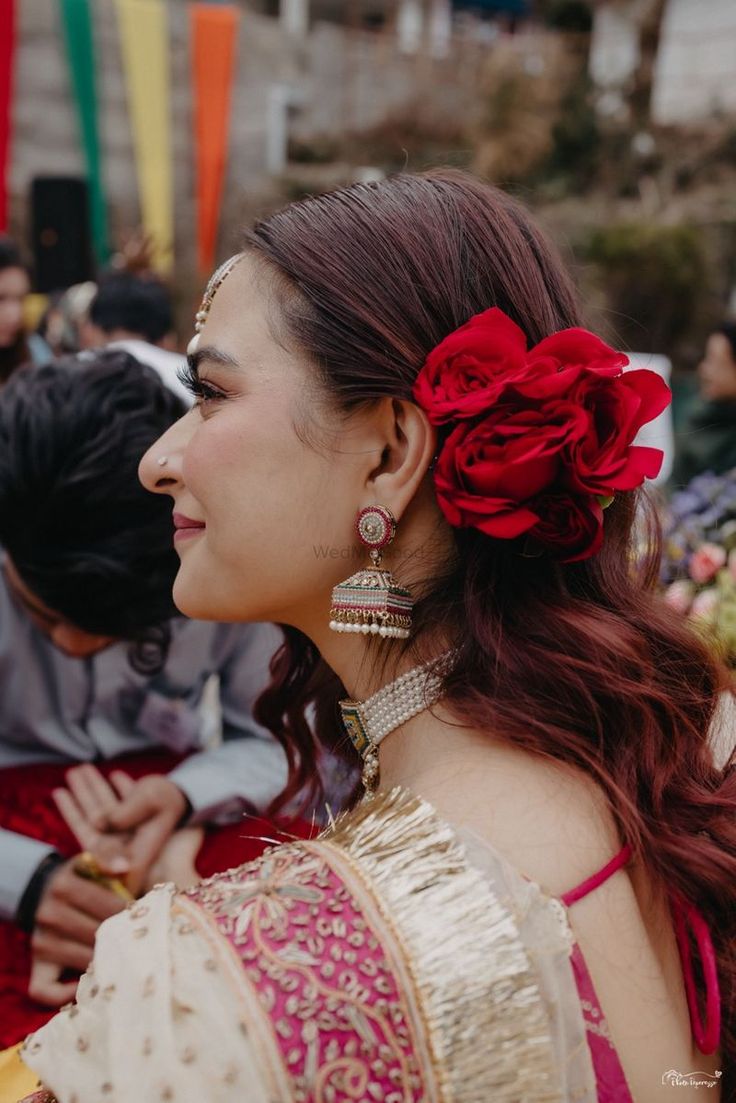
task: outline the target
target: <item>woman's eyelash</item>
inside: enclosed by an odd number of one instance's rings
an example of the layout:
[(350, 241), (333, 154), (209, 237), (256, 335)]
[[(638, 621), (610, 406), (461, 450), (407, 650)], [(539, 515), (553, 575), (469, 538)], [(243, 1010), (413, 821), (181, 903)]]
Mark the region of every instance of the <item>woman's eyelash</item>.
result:
[(177, 370), (177, 375), (180, 381), (195, 397), (205, 400), (210, 400), (221, 399), (225, 397), (223, 393), (200, 378), (197, 372), (188, 364)]

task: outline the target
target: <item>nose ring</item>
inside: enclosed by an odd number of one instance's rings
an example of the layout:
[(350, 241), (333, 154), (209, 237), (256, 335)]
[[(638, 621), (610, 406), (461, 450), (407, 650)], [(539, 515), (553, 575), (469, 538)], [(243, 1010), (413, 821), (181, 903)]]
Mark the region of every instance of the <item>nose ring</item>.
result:
[(159, 467), (165, 467), (168, 462), (168, 456), (162, 456), (158, 458), (157, 463)]

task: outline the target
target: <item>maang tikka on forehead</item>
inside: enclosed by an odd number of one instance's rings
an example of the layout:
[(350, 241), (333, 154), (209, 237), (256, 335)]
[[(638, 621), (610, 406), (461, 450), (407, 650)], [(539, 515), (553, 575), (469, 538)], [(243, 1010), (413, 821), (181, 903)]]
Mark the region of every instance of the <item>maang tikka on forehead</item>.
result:
[(231, 257), (215, 270), (207, 285), (199, 308), (195, 316), (195, 333), (187, 348), (187, 355), (192, 355), (197, 351), (200, 333), (206, 321), (216, 294), (227, 277), (238, 263), (244, 258), (245, 254), (242, 252)]

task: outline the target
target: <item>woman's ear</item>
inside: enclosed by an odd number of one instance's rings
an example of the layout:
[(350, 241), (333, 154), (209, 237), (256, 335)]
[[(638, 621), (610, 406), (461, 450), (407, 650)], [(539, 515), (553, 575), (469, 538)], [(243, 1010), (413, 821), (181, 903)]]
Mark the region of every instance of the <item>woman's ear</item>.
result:
[(387, 506), (398, 521), (416, 493), (429, 468), (436, 451), (437, 433), (422, 409), (410, 401), (386, 398), (382, 402), (378, 414), (384, 444), (380, 462), (370, 473), (366, 482), (366, 490), (373, 502)]

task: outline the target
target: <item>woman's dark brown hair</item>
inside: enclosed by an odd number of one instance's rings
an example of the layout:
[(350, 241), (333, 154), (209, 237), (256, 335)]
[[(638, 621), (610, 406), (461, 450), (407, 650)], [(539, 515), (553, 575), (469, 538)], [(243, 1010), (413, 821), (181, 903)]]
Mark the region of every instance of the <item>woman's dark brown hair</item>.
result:
[[(654, 882), (697, 904), (710, 924), (716, 949), (724, 1013), (722, 1044), (728, 1084), (736, 1056), (734, 1001), (736, 993), (736, 771), (715, 766), (708, 736), (727, 676), (708, 650), (654, 594), (658, 550), (655, 530), (645, 542), (650, 552), (636, 569), (631, 542), (637, 502), (634, 494), (619, 494), (605, 515), (605, 542), (599, 555), (565, 566), (548, 557), (526, 558), (512, 542), (494, 541), (473, 528), (456, 531), (457, 561), (432, 581), (415, 608), (416, 632), (406, 646), (421, 656), (431, 626), (441, 623), (460, 648), (457, 665), (447, 684), (447, 700), (460, 721), (498, 734), (531, 754), (556, 759), (584, 770), (606, 793), (620, 832)], [(339, 408), (346, 411), (386, 395), (410, 399), (412, 384), (430, 349), (473, 315), (495, 304), (521, 326), (530, 344), (580, 321), (574, 291), (562, 265), (522, 207), (505, 194), (460, 172), (445, 170), (419, 175), (400, 174), (378, 184), (357, 185), (294, 204), (255, 226), (245, 246), (281, 277), (273, 282), (287, 335), (315, 364)], [(343, 691), (306, 636), (287, 628), (285, 644), (274, 663), (272, 685), (260, 701), (260, 719), (279, 735), (292, 761), (291, 795), (313, 772), (315, 747), (303, 714), (306, 704), (315, 703), (320, 737), (334, 740), (337, 728), (336, 699)]]

